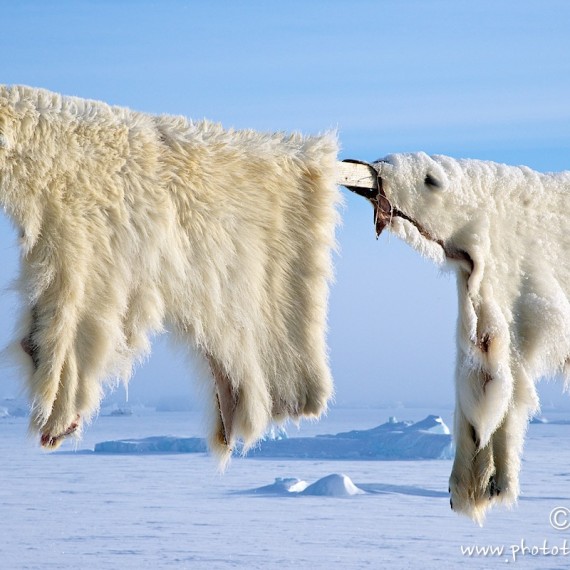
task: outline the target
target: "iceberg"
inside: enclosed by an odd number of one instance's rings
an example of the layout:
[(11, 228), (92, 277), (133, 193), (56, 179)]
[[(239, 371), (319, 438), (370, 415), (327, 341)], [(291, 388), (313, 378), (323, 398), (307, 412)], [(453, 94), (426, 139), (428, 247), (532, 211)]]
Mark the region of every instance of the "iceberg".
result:
[(202, 453), (207, 452), (207, 447), (206, 440), (202, 438), (191, 437), (185, 438), (170, 436), (154, 436), (141, 439), (134, 439), (107, 441), (96, 444), (94, 450), (97, 453), (121, 454), (138, 453), (142, 454), (163, 453)]
[[(330, 435), (318, 435), (314, 437), (288, 437), (282, 428), (274, 430), (255, 447), (245, 453), (246, 457), (335, 460), (405, 460), (428, 459), (451, 459), (453, 454), (452, 439), (449, 429), (439, 416), (431, 415), (418, 422), (401, 421), (391, 418), (385, 423), (368, 430), (356, 430)], [(155, 436), (142, 439), (130, 439), (102, 442), (95, 445), (94, 451), (98, 453), (207, 453), (206, 440), (201, 438), (183, 438), (171, 436)], [(243, 449), (238, 448), (235, 453), (242, 453)]]
[(431, 415), (418, 422), (400, 421), (392, 418), (387, 422), (369, 430), (357, 430), (330, 435), (319, 435), (312, 437), (262, 441), (258, 446), (248, 451), (246, 456), (274, 458), (316, 459), (385, 460), (444, 459), (449, 459), (453, 457), (452, 438), (449, 429), (439, 416)]
[(16, 418), (27, 417), (29, 414), (29, 408), (26, 402), (22, 400), (15, 398), (5, 398), (0, 401), (0, 419)]

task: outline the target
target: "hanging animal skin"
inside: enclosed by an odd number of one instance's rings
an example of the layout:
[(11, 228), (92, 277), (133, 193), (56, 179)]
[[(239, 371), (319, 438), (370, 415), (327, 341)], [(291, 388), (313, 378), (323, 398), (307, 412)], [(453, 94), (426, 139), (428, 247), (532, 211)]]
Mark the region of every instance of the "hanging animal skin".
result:
[(242, 438), (246, 448), (262, 436), (269, 422), (322, 414), (332, 391), (325, 339), (327, 299), (339, 193), (336, 183), (336, 136), (311, 137), (227, 130), (206, 121), (193, 123), (182, 117), (155, 116), (26, 87), (0, 87), (0, 203), (21, 233), (22, 266), (19, 287), (25, 303), (16, 346), (22, 356), (32, 408), (31, 427), (46, 448), (56, 448), (64, 437), (78, 431), (99, 407), (104, 380), (129, 379), (134, 363), (150, 351), (150, 336), (167, 329), (185, 348), (197, 351), (206, 369), (204, 382), (211, 399), (211, 448), (226, 461), (237, 438)]
[(482, 522), (488, 508), (496, 503), (513, 504), (519, 495), (519, 474), (524, 436), (530, 416), (537, 411), (539, 403), (534, 383), (542, 377), (560, 375), (570, 379), (570, 235), (568, 224), (570, 205), (570, 172), (542, 174), (527, 168), (474, 160), (462, 160), (420, 153), (391, 155), (373, 165), (378, 172), (381, 190), (375, 199), (377, 232), (386, 227), (424, 255), (440, 264), (447, 263), (457, 272), (458, 302), (455, 433), (456, 455), (450, 480), (451, 508)]

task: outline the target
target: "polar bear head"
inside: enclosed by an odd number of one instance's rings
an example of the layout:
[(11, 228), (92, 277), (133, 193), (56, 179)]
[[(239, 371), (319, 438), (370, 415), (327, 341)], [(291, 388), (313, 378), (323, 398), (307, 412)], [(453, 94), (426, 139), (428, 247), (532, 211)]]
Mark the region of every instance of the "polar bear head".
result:
[(424, 153), (402, 153), (389, 155), (374, 164), (382, 181), (382, 189), (389, 204), (380, 214), (393, 232), (423, 254), (438, 262), (455, 261), (465, 266), (468, 271), (473, 270), (470, 247), (473, 234), (479, 224), (485, 225), (485, 208), (476, 184), (471, 183), (469, 169), (459, 161), (445, 156), (429, 156)]

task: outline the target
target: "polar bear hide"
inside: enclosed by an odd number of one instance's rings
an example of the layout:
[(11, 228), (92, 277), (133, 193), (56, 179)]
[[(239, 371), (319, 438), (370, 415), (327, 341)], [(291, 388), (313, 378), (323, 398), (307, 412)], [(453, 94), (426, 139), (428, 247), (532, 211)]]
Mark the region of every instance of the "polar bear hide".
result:
[(527, 168), (474, 160), (464, 160), (420, 154), (393, 154), (374, 164), (382, 186), (377, 213), (377, 231), (385, 226), (423, 254), (440, 263), (449, 262), (457, 274), (459, 309), (457, 344), (455, 433), (456, 454), (450, 482), (452, 508), (482, 522), (488, 508), (499, 501), (510, 506), (519, 496), (519, 473), (524, 436), (529, 418), (539, 407), (534, 383), (543, 376), (567, 375), (570, 352), (570, 234), (568, 230), (568, 213), (570, 209), (570, 172), (542, 174)]
[(191, 122), (182, 117), (151, 115), (24, 86), (0, 86), (0, 203), (20, 232), (21, 274), (18, 285), (25, 303), (17, 341), (27, 354), (27, 387), (32, 406), (31, 427), (46, 448), (55, 448), (65, 436), (77, 431), (97, 411), (106, 379), (129, 379), (134, 363), (149, 352), (151, 336), (167, 329), (186, 346), (197, 350), (212, 371), (207, 381), (213, 424), (209, 443), (222, 460), (227, 459), (236, 440), (242, 438), (246, 448), (261, 436), (270, 422), (322, 414), (332, 391), (325, 339), (327, 299), (339, 193), (335, 184), (337, 143), (334, 134), (316, 137), (227, 130), (209, 122)]

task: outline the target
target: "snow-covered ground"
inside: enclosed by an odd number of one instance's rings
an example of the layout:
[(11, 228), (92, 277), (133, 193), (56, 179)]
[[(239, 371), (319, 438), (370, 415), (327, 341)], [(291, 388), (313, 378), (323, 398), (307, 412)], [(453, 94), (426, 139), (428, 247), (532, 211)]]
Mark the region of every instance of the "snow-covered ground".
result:
[[(568, 568), (570, 554), (546, 555), (542, 550), (561, 548), (570, 538), (570, 530), (554, 530), (549, 521), (552, 510), (560, 506), (556, 519), (563, 527), (570, 507), (570, 468), (560, 450), (570, 438), (570, 424), (532, 424), (529, 430), (522, 474), (522, 497), (516, 510), (494, 510), (483, 529), (450, 512), (446, 490), (451, 460), (414, 461), (376, 461), (234, 458), (225, 474), (218, 474), (213, 460), (202, 454), (105, 455), (88, 452), (99, 441), (173, 434), (179, 436), (202, 436), (198, 413), (158, 413), (136, 410), (129, 416), (101, 416), (88, 429), (76, 453), (70, 443), (54, 454), (44, 454), (26, 439), (26, 418), (0, 418), (0, 483), (0, 567), (8, 569), (193, 568), (215, 569), (248, 568), (323, 568), (493, 568), (508, 563), (523, 568)], [(298, 434), (289, 427), (290, 436), (304, 436), (372, 428), (394, 414), (400, 419), (422, 420), (429, 412), (440, 414), (449, 425), (451, 421), (449, 410), (333, 410), (327, 419), (315, 424), (303, 424)], [(503, 554), (462, 554), (462, 548), (503, 547)], [(546, 412), (546, 417), (557, 419), (569, 418)]]

